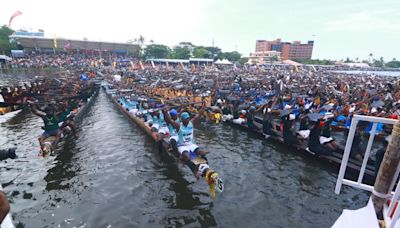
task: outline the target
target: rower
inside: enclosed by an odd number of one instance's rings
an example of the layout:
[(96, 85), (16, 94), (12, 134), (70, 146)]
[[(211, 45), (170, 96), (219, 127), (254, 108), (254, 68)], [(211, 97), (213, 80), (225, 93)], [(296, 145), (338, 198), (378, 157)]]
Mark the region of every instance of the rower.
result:
[(309, 129), (309, 119), (307, 115), (310, 113), (309, 109), (307, 109), (302, 112), (300, 112), (300, 117), (299, 115), (300, 123), (299, 131), (297, 131), (297, 133), (300, 137), (301, 141), (302, 140), (308, 139), (309, 136), (311, 131)]
[(246, 122), (246, 117), (247, 111), (245, 110), (241, 110), (239, 114), (239, 118), (234, 118), (233, 121), (234, 123), (239, 124), (245, 124)]
[(276, 101), (275, 98), (273, 101), (269, 102), (269, 105), (265, 106), (263, 110), (263, 131), (264, 135), (269, 136), (273, 136), (275, 137), (281, 135), (278, 133), (280, 132), (276, 130), (272, 123), (272, 109), (275, 105)]
[(178, 151), (180, 155), (180, 159), (190, 168), (197, 178), (199, 178), (201, 174), (194, 163), (190, 160), (194, 157), (199, 156), (206, 160), (207, 160), (205, 156), (206, 152), (198, 147), (194, 142), (193, 122), (197, 122), (205, 112), (206, 104), (203, 100), (203, 104), (201, 109), (195, 116), (191, 118), (189, 112), (183, 112), (181, 115), (181, 123), (172, 120), (170, 116), (166, 114), (165, 118), (166, 122), (171, 124), (176, 130), (178, 134)]
[(309, 136), (308, 147), (307, 149), (314, 153), (319, 154), (326, 154), (327, 152), (327, 150), (321, 145), (320, 138), (321, 132), (324, 125), (323, 120), (322, 118), (316, 121), (313, 127), (310, 132)]
[(63, 122), (62, 123), (60, 127), (61, 131), (62, 131), (68, 127), (69, 127), (74, 135), (75, 135), (76, 131), (76, 126), (73, 119), (73, 114), (71, 114), (72, 108), (72, 106), (67, 103), (64, 103), (62, 108), (64, 108), (58, 116), (59, 123)]
[[(180, 154), (178, 150), (178, 144), (177, 146), (178, 138), (178, 133), (171, 123), (167, 123), (167, 125), (169, 133), (169, 142), (171, 146), (171, 148), (174, 154), (178, 157), (180, 157)], [(168, 114), (167, 112), (166, 114), (166, 109), (163, 109), (163, 113), (165, 117), (166, 116), (169, 114), (170, 117), (172, 121), (174, 121), (178, 123), (180, 123), (179, 114), (175, 109), (170, 110)]]
[(250, 106), (250, 107), (247, 113), (246, 114), (247, 125), (250, 129), (258, 131), (259, 129), (254, 123), (254, 116), (255, 112), (259, 111), (254, 106)]
[(159, 151), (161, 152), (163, 147), (162, 146), (162, 141), (168, 134), (169, 136), (169, 130), (166, 122), (164, 118), (164, 115), (161, 110), (154, 112), (158, 114), (158, 118), (153, 120), (158, 122), (157, 123), (157, 124), (154, 124), (154, 121), (153, 123), (153, 127), (156, 125), (158, 125), (157, 132), (153, 132), (153, 138), (155, 138), (158, 143), (159, 147)]
[(320, 138), (320, 143), (326, 147), (331, 151), (339, 151), (340, 149), (336, 142), (335, 142), (334, 138), (331, 137), (331, 123), (333, 120), (334, 119), (330, 119), (326, 121), (325, 121), (322, 132)]
[(53, 108), (49, 106), (45, 108), (44, 112), (40, 111), (34, 106), (30, 102), (30, 106), (33, 113), (41, 117), (42, 118), (45, 125), (44, 128), (44, 133), (38, 138), (41, 148), (42, 152), (46, 152), (45, 149), (44, 144), (44, 140), (54, 135), (55, 139), (52, 144), (53, 149), (60, 139), (61, 135), (59, 124), (59, 120), (58, 120)]
[(289, 144), (298, 146), (300, 143), (297, 137), (294, 133), (294, 124), (295, 116), (294, 114), (290, 114), (284, 119), (283, 124), (283, 134), (284, 142)]

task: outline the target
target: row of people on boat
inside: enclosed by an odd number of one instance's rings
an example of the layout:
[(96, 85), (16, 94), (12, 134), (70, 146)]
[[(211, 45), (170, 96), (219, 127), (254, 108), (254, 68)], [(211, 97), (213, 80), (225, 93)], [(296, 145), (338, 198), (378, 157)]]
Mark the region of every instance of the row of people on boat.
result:
[(76, 132), (76, 126), (74, 118), (80, 108), (94, 92), (94, 84), (85, 80), (79, 80), (81, 76), (74, 76), (65, 81), (61, 81), (52, 79), (46, 80), (42, 84), (43, 86), (44, 96), (37, 96), (30, 99), (27, 102), (31, 111), (42, 119), (44, 124), (42, 128), (44, 131), (38, 139), (40, 144), (42, 154), (46, 153), (48, 148), (45, 145), (45, 140), (51, 137), (55, 138), (51, 142), (51, 146), (53, 149), (57, 145), (61, 138), (67, 134), (72, 133), (74, 136)]
[(163, 145), (166, 141), (168, 143), (169, 151), (181, 161), (188, 166), (197, 178), (204, 174), (204, 170), (209, 168), (206, 163), (202, 164), (198, 167), (192, 160), (199, 156), (207, 162), (206, 156), (207, 152), (197, 145), (195, 141), (193, 123), (197, 122), (202, 117), (206, 110), (206, 102), (202, 102), (202, 105), (200, 109), (193, 112), (194, 108), (186, 105), (179, 107), (170, 109), (169, 107), (163, 104), (154, 102), (142, 101), (134, 102), (133, 106), (128, 105), (124, 99), (120, 99), (119, 101), (122, 106), (126, 108), (129, 107), (129, 112), (133, 115), (139, 117), (143, 122), (151, 131), (153, 139), (158, 143), (159, 149), (161, 152), (163, 149)]
[[(296, 72), (287, 67), (274, 67), (269, 69), (243, 70), (228, 69), (224, 70), (194, 71), (190, 72), (178, 70), (145, 70), (138, 73), (139, 81), (135, 77), (123, 76), (118, 77), (118, 88), (131, 90), (139, 94), (162, 97), (166, 100), (175, 100), (180, 97), (185, 98), (190, 102), (195, 102), (201, 97), (206, 97), (208, 106), (213, 106), (211, 110), (214, 119), (229, 119), (238, 124), (244, 124), (248, 127), (262, 132), (270, 137), (279, 137), (287, 143), (296, 146), (306, 148), (314, 153), (343, 153), (343, 141), (351, 124), (352, 118), (355, 114), (397, 119), (400, 115), (400, 80), (396, 78), (366, 75), (351, 76), (321, 70), (316, 72), (304, 71)], [(359, 142), (364, 141), (364, 135), (369, 135), (373, 124), (360, 122), (358, 127), (351, 152), (352, 158), (362, 161), (364, 150)], [(384, 140), (391, 132), (391, 125), (378, 124), (376, 137)], [(344, 131), (342, 136), (335, 131)]]

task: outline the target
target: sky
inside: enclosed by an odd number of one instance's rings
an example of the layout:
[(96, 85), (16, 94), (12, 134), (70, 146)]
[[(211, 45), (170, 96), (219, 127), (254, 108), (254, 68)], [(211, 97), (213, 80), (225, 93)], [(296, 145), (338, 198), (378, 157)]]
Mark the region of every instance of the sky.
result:
[(213, 42), (224, 51), (238, 51), (246, 56), (255, 51), (255, 40), (272, 40), (280, 37), (284, 41), (292, 41), (299, 40), (303, 42), (310, 40), (315, 40), (313, 59), (333, 59), (337, 60), (349, 58), (368, 59), (371, 52), (374, 58), (383, 57), (386, 61), (400, 58), (400, 0), (288, 0), (282, 1), (270, 0), (125, 0), (104, 1), (100, 0), (50, 0), (13, 0), (0, 6), (0, 24), (7, 24), (11, 15), (18, 10), (24, 13), (12, 22), (11, 28), (15, 30), (22, 28), (29, 29), (43, 29), (47, 37), (55, 36), (70, 39), (81, 39), (85, 37), (90, 40), (117, 42), (125, 42), (143, 35), (148, 44), (151, 39), (156, 43), (172, 46), (184, 41), (189, 41), (196, 45), (211, 46)]

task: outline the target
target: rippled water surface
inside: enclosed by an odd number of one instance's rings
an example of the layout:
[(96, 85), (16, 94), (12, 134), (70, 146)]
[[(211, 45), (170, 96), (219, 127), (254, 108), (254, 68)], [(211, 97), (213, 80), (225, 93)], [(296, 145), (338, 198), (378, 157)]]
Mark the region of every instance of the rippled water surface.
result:
[(0, 181), (7, 193), (11, 202), (13, 216), (17, 225), (28, 227), (109, 227), (207, 227), (213, 226), (222, 227), (330, 227), (344, 208), (358, 208), (365, 205), (368, 195), (357, 190), (345, 187), (340, 196), (334, 194), (337, 169), (296, 153), (284, 147), (275, 145), (257, 138), (253, 135), (225, 125), (198, 124), (195, 131), (197, 143), (211, 152), (208, 157), (213, 168), (218, 170), (225, 182), (225, 191), (213, 201), (208, 194), (208, 188), (204, 181), (197, 181), (187, 168), (160, 156), (151, 140), (116, 109), (102, 91), (79, 125), (79, 131), (76, 139), (70, 138), (61, 144), (55, 156), (44, 158), (38, 157), (39, 147), (37, 138), (41, 133), (42, 120), (27, 111), (22, 112), (13, 118), (0, 124), (0, 148), (17, 145), (19, 158), (0, 162)]

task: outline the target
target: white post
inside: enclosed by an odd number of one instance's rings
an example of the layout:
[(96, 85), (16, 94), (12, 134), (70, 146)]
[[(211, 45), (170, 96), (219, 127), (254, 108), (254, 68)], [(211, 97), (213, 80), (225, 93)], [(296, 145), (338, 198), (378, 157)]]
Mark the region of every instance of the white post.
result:
[(368, 163), (369, 157), (371, 150), (371, 149), (375, 135), (376, 130), (377, 126), (377, 124), (378, 123), (374, 122), (372, 128), (370, 132), (370, 135), (366, 150), (363, 161), (362, 166), (360, 170), (360, 171), (357, 183), (361, 184), (360, 183), (362, 182), (366, 167), (367, 163)]
[(336, 182), (335, 192), (336, 194), (340, 194), (340, 191), (345, 173), (349, 157), (353, 141), (357, 125), (359, 120), (355, 117), (353, 117), (348, 136), (345, 148), (341, 165), (338, 177), (337, 184)]

